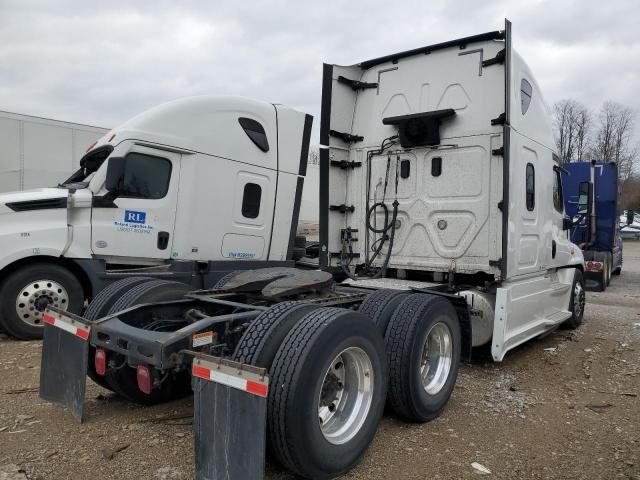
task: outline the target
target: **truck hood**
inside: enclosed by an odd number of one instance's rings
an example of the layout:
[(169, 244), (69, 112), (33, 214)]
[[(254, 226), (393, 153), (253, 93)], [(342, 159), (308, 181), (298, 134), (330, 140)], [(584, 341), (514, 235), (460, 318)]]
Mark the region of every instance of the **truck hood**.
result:
[(69, 190), (60, 188), (41, 188), (16, 192), (0, 193), (0, 213), (8, 213), (14, 211), (23, 211), (56, 208), (66, 208)]

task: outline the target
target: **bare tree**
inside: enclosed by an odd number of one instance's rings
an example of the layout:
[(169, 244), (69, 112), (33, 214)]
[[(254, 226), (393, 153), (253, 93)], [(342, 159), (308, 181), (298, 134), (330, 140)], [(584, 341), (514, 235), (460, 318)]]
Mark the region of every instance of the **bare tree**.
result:
[(589, 137), (591, 125), (591, 116), (587, 109), (581, 106), (576, 113), (575, 134), (575, 152), (573, 160), (580, 162), (587, 160), (587, 156), (590, 144)]
[(599, 125), (591, 155), (595, 160), (606, 162), (613, 162), (617, 164), (619, 176), (620, 189), (621, 193), (636, 166), (639, 155), (639, 146), (632, 147), (631, 142), (634, 125), (634, 113), (632, 109), (613, 102), (606, 102), (602, 105), (599, 115)]
[(555, 128), (556, 143), (563, 162), (580, 161), (585, 161), (589, 146), (589, 137), (591, 122), (591, 117), (589, 112), (583, 104), (574, 100), (568, 99), (557, 102), (554, 106)]
[(640, 211), (640, 174), (632, 174), (627, 180), (624, 188), (621, 193), (621, 197), (619, 206), (621, 210), (632, 209), (630, 210)]
[(318, 146), (313, 146), (309, 149), (308, 158), (308, 164), (311, 165), (319, 165), (319, 151), (317, 147)]

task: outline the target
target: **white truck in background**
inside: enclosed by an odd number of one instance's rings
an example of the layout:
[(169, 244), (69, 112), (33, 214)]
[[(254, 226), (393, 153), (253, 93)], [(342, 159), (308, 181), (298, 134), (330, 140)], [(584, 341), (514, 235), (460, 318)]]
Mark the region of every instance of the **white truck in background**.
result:
[[(194, 391), (195, 478), (263, 478), (265, 436), (276, 459), (295, 474), (308, 478), (335, 478), (359, 463), (374, 436), (386, 403), (407, 421), (426, 422), (438, 416), (451, 397), (461, 360), (470, 360), (474, 347), (489, 348), (496, 362), (519, 344), (559, 327), (577, 328), (583, 321), (585, 301), (582, 251), (566, 237), (572, 221), (564, 217), (561, 171), (554, 149), (550, 120), (534, 77), (512, 45), (509, 21), (504, 29), (394, 54), (350, 66), (324, 65), (321, 114), (319, 270), (269, 267), (227, 275), (212, 289), (188, 293), (184, 284), (137, 277), (120, 280), (99, 293), (81, 317), (50, 305), (45, 314), (40, 396), (68, 407), (79, 420), (83, 418), (86, 377), (132, 401), (147, 404), (163, 402)], [(241, 141), (242, 131), (233, 129), (238, 105), (217, 104), (223, 122), (210, 121), (217, 108), (202, 116), (199, 110), (162, 116), (165, 136), (126, 143), (136, 149), (159, 148), (183, 155), (174, 245), (180, 254), (191, 239), (207, 238), (229, 258), (266, 247), (257, 237), (272, 238), (268, 260), (284, 259), (287, 235), (292, 240), (306, 155), (304, 114), (277, 109), (279, 153), (271, 162), (254, 149), (265, 138), (254, 123), (247, 135), (256, 145)], [(227, 212), (212, 211), (223, 194), (224, 211), (255, 214), (254, 202), (245, 203), (241, 191), (263, 179), (266, 199), (271, 176), (283, 171), (275, 200), (269, 200), (263, 213), (273, 216), (271, 232), (264, 235), (240, 215), (232, 225), (254, 229), (228, 232)], [(121, 191), (121, 152), (116, 150), (88, 186), (102, 205), (110, 204), (110, 192)], [(181, 216), (183, 192), (198, 182), (209, 182), (206, 168), (216, 168), (216, 186), (185, 208), (199, 210), (188, 221)], [(213, 162), (207, 155), (190, 160), (202, 147), (187, 143), (191, 138), (239, 162)], [(267, 137), (276, 126), (261, 114)], [(119, 234), (96, 236), (110, 245)]]
[[(79, 313), (87, 300), (115, 280), (142, 273), (159, 278), (179, 280), (196, 288), (210, 286), (221, 276), (232, 270), (270, 266), (293, 266), (292, 257), (304, 254), (304, 240), (295, 235), (313, 117), (282, 106), (233, 97), (202, 96), (177, 100), (149, 110), (105, 134), (80, 160), (80, 168), (65, 181), (59, 177), (49, 183), (58, 187), (0, 194), (0, 327), (19, 339), (41, 338), (43, 329), (42, 314), (48, 305)], [(70, 162), (72, 151), (67, 151), (66, 161)]]
[(26, 115), (0, 111), (0, 192), (18, 191), (55, 185), (66, 178), (79, 167), (78, 162), (90, 145), (107, 133), (108, 129), (92, 126)]

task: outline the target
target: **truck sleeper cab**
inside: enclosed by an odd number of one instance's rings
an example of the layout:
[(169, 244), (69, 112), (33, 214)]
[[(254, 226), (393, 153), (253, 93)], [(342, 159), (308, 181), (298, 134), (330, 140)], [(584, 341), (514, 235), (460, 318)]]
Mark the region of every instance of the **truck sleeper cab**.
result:
[[(157, 403), (189, 392), (183, 376), (190, 371), (195, 388), (194, 415), (197, 478), (207, 478), (212, 457), (222, 462), (218, 469), (254, 467), (239, 478), (259, 478), (263, 475), (264, 449), (261, 424), (276, 459), (295, 474), (308, 478), (332, 478), (348, 471), (360, 460), (374, 436), (386, 402), (401, 418), (422, 423), (439, 416), (455, 386), (460, 360), (470, 360), (474, 347), (490, 347), (496, 362), (517, 345), (563, 324), (576, 329), (585, 314), (582, 252), (568, 240), (564, 227), (561, 177), (537, 85), (526, 66), (512, 50), (509, 22), (505, 29), (376, 59), (351, 67), (324, 66), (321, 132), (320, 225), (320, 270), (271, 268), (234, 273), (220, 280), (213, 289), (185, 294), (178, 287), (150, 279), (121, 280), (99, 294), (82, 318), (50, 307), (43, 348), (41, 397), (68, 406), (78, 419), (83, 415), (85, 373), (96, 382), (136, 402)], [(198, 421), (221, 406), (220, 397), (205, 396), (201, 381), (213, 378), (199, 370), (203, 361), (215, 368), (229, 367), (243, 386), (243, 372), (259, 373), (264, 402), (249, 415), (240, 414), (220, 418), (220, 425)], [(228, 435), (243, 454), (215, 455), (216, 440), (230, 446), (212, 432), (246, 432), (239, 438)], [(72, 367), (57, 361), (56, 345), (63, 341)]]
[[(447, 281), (454, 287), (486, 295), (493, 311), (475, 319), (488, 334), (475, 337), (477, 347), (490, 342), (494, 360), (501, 361), (508, 350), (568, 320), (572, 295), (577, 287), (581, 298), (583, 261), (582, 251), (566, 237), (561, 171), (552, 133), (550, 117), (533, 74), (511, 44), (510, 23), (502, 30), (366, 61), (352, 66), (324, 65), (321, 141), (320, 170), (320, 264), (362, 282), (368, 275), (418, 281)], [(468, 294), (470, 301), (478, 294)]]
[(618, 218), (618, 172), (615, 163), (593, 162), (571, 162), (564, 165), (563, 179), (565, 191), (565, 207), (567, 214), (571, 220), (570, 239), (582, 249), (585, 260), (585, 287), (591, 290), (604, 291), (610, 282), (612, 275), (620, 274), (622, 267), (622, 259), (623, 247)]
[(173, 101), (147, 111), (104, 135), (82, 159), (80, 170), (56, 188), (0, 195), (0, 210), (5, 216), (0, 233), (2, 282), (0, 324), (18, 338), (39, 338), (42, 334), (42, 313), (48, 304), (79, 314), (84, 302), (113, 281), (139, 273), (177, 279), (198, 288), (213, 285), (216, 279), (229, 271), (273, 265), (290, 265), (296, 245), (295, 231), (307, 159), (312, 117), (285, 107), (234, 97), (201, 96)]

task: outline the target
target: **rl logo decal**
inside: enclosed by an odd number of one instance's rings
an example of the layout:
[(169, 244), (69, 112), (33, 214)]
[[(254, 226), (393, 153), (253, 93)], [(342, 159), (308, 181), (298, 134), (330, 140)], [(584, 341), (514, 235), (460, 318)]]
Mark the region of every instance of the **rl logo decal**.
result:
[(146, 214), (145, 212), (135, 211), (131, 211), (127, 210), (125, 211), (124, 220), (125, 222), (132, 223), (144, 224), (146, 220)]

